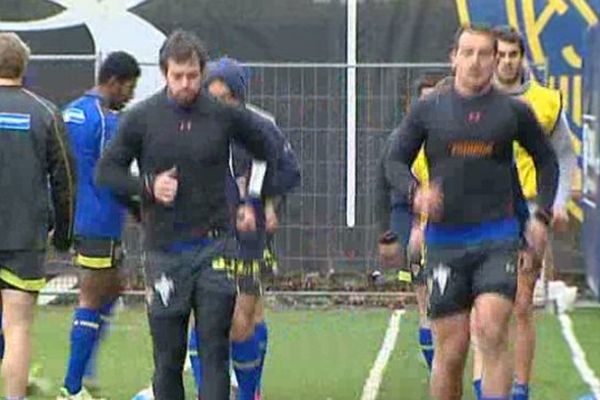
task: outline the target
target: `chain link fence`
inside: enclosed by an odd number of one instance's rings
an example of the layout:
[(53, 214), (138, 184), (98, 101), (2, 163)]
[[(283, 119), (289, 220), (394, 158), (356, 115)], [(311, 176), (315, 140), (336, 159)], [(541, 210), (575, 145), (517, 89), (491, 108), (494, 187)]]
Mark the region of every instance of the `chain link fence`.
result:
[[(364, 277), (375, 265), (374, 248), (377, 235), (374, 218), (374, 197), (375, 167), (388, 134), (399, 124), (415, 93), (418, 80), (427, 75), (443, 76), (450, 72), (447, 64), (361, 64), (354, 66), (343, 64), (278, 64), (254, 63), (246, 65), (250, 75), (248, 98), (249, 102), (273, 114), (280, 128), (289, 139), (301, 162), (302, 174), (301, 186), (288, 196), (283, 208), (280, 227), (276, 237), (276, 248), (279, 259), (279, 269), (282, 276), (320, 277), (347, 274)], [(76, 97), (92, 85), (97, 63), (93, 60), (44, 60), (34, 61), (35, 78), (33, 87), (61, 105)], [(347, 97), (346, 77), (349, 68), (356, 68), (356, 89), (349, 99), (356, 101), (356, 159), (349, 162), (356, 162), (356, 225), (351, 228), (346, 225), (347, 121), (346, 115)], [(128, 288), (138, 289), (141, 281), (140, 257), (141, 253), (139, 228), (129, 225), (124, 236)], [(51, 276), (59, 275), (69, 263), (68, 256), (62, 255), (48, 264)], [(80, 68), (77, 75), (70, 69)], [(73, 284), (63, 286), (73, 289)], [(62, 285), (58, 282), (54, 290)]]

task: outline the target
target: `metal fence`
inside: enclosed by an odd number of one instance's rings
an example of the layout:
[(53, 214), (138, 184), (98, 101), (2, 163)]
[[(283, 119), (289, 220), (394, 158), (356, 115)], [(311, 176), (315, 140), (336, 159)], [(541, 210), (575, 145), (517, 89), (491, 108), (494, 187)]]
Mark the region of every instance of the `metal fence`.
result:
[(363, 272), (373, 266), (373, 251), (377, 232), (374, 227), (374, 171), (384, 142), (388, 135), (399, 123), (414, 92), (416, 83), (420, 77), (430, 74), (443, 75), (448, 74), (448, 66), (441, 64), (373, 64), (357, 66), (355, 99), (357, 112), (356, 125), (356, 225), (351, 228), (346, 225), (347, 122), (346, 117), (347, 94), (346, 73), (349, 66), (341, 64), (250, 64), (249, 101), (273, 113), (279, 125), (300, 157), (302, 168), (302, 186), (288, 197), (282, 217), (282, 225), (277, 235), (276, 244), (283, 271), (291, 273), (298, 271), (327, 273), (351, 269)]
[[(388, 135), (400, 122), (414, 94), (417, 80), (426, 75), (446, 75), (450, 68), (445, 64), (360, 64), (351, 66), (344, 64), (271, 64), (255, 63), (246, 65), (250, 72), (249, 101), (275, 115), (278, 124), (298, 154), (302, 165), (302, 184), (285, 202), (276, 242), (280, 271), (284, 274), (330, 273), (347, 271), (364, 272), (373, 267), (376, 235), (374, 216), (374, 171), (384, 142)], [(93, 84), (94, 68), (97, 63), (88, 60), (81, 73), (85, 78), (74, 80), (69, 68), (73, 63), (83, 61), (46, 59), (36, 63), (35, 87), (58, 104), (64, 104), (68, 96), (74, 98)], [(346, 111), (348, 98), (346, 77), (349, 68), (356, 68), (356, 91), (348, 95), (356, 102), (356, 158), (355, 162), (356, 178), (356, 196), (355, 225), (349, 228), (346, 223), (347, 124)], [(126, 237), (129, 271), (139, 270), (139, 233), (131, 227)], [(64, 63), (64, 73), (55, 74), (60, 63)]]

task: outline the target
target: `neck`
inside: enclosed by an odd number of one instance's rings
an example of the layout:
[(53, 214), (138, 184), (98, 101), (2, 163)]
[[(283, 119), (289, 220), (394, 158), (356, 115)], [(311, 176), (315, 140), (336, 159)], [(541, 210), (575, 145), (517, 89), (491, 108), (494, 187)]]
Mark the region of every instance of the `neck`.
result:
[(108, 89), (106, 86), (98, 84), (92, 89), (97, 92), (102, 98), (105, 104), (106, 102), (107, 104), (109, 97), (110, 99), (110, 94)]
[(16, 78), (12, 79), (6, 78), (0, 78), (0, 86), (13, 86), (17, 87), (18, 86), (22, 86), (22, 78)]
[(462, 96), (467, 97), (471, 97), (484, 94), (488, 92), (492, 88), (492, 84), (491, 80), (481, 87), (469, 87), (463, 84), (459, 79), (455, 78), (455, 82), (454, 87), (457, 93)]

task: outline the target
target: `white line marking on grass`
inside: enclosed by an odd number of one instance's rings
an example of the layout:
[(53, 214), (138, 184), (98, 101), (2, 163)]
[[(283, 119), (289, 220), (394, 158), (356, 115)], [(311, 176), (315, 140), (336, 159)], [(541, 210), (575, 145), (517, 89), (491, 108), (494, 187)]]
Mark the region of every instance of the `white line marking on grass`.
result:
[(573, 362), (583, 380), (588, 384), (596, 398), (600, 400), (600, 381), (587, 362), (585, 353), (581, 347), (574, 333), (571, 320), (569, 316), (565, 314), (561, 314), (559, 317), (562, 329), (562, 333), (571, 350)]
[(363, 388), (361, 400), (374, 400), (376, 399), (386, 366), (393, 351), (398, 335), (400, 327), (400, 321), (406, 310), (395, 310), (390, 318), (389, 323), (382, 345), (368, 377)]

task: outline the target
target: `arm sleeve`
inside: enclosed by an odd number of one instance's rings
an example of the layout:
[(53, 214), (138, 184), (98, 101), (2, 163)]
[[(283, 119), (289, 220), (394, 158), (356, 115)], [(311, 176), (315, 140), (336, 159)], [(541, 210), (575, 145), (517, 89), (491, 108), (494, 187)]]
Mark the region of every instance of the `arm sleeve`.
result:
[(551, 136), (551, 143), (557, 158), (559, 170), (559, 177), (557, 193), (554, 203), (554, 207), (564, 207), (570, 199), (572, 172), (575, 167), (577, 162), (570, 135), (570, 131), (565, 113), (562, 112)]
[(48, 131), (48, 144), (47, 149), (48, 171), (54, 215), (54, 244), (60, 248), (68, 248), (72, 240), (73, 234), (75, 194), (75, 175), (74, 162), (70, 147), (67, 138), (65, 127), (61, 117), (57, 112), (53, 112)]
[(380, 158), (377, 163), (375, 174), (375, 221), (380, 232), (387, 232), (390, 228), (390, 216), (391, 212), (390, 207), (390, 194), (391, 188), (386, 178), (385, 169), (385, 163), (390, 147), (390, 138), (388, 140)]
[(266, 163), (266, 174), (264, 182), (264, 187), (263, 196), (273, 195), (277, 187), (277, 173), (276, 168), (278, 155), (278, 151), (273, 132), (268, 131), (273, 127), (273, 123), (266, 123), (258, 117), (254, 116), (250, 111), (242, 109), (231, 109), (233, 128), (232, 135), (235, 141), (244, 146), (250, 153), (253, 158)]
[(401, 193), (409, 193), (411, 187), (415, 182), (414, 177), (411, 171), (411, 167), (426, 139), (426, 131), (421, 121), (421, 115), (424, 111), (423, 102), (418, 102), (415, 107), (411, 109), (399, 127), (392, 133), (390, 141), (390, 149), (385, 153), (384, 162), (390, 165), (395, 165), (396, 170), (391, 174), (394, 178), (395, 182), (388, 182), (388, 185)]
[(132, 199), (141, 195), (144, 191), (144, 177), (134, 177), (130, 172), (130, 168), (131, 164), (134, 159), (138, 161), (141, 153), (142, 139), (145, 131), (145, 127), (138, 116), (139, 110), (134, 109), (125, 113), (120, 121), (117, 133), (115, 137), (104, 152), (98, 164), (96, 175), (97, 185), (109, 187), (121, 201), (128, 203)]
[(549, 141), (543, 131), (531, 109), (526, 104), (520, 103), (517, 106), (517, 121), (518, 125), (517, 140), (529, 154), (532, 158), (537, 172), (538, 206), (549, 213), (552, 209), (558, 185), (558, 167), (556, 155)]

